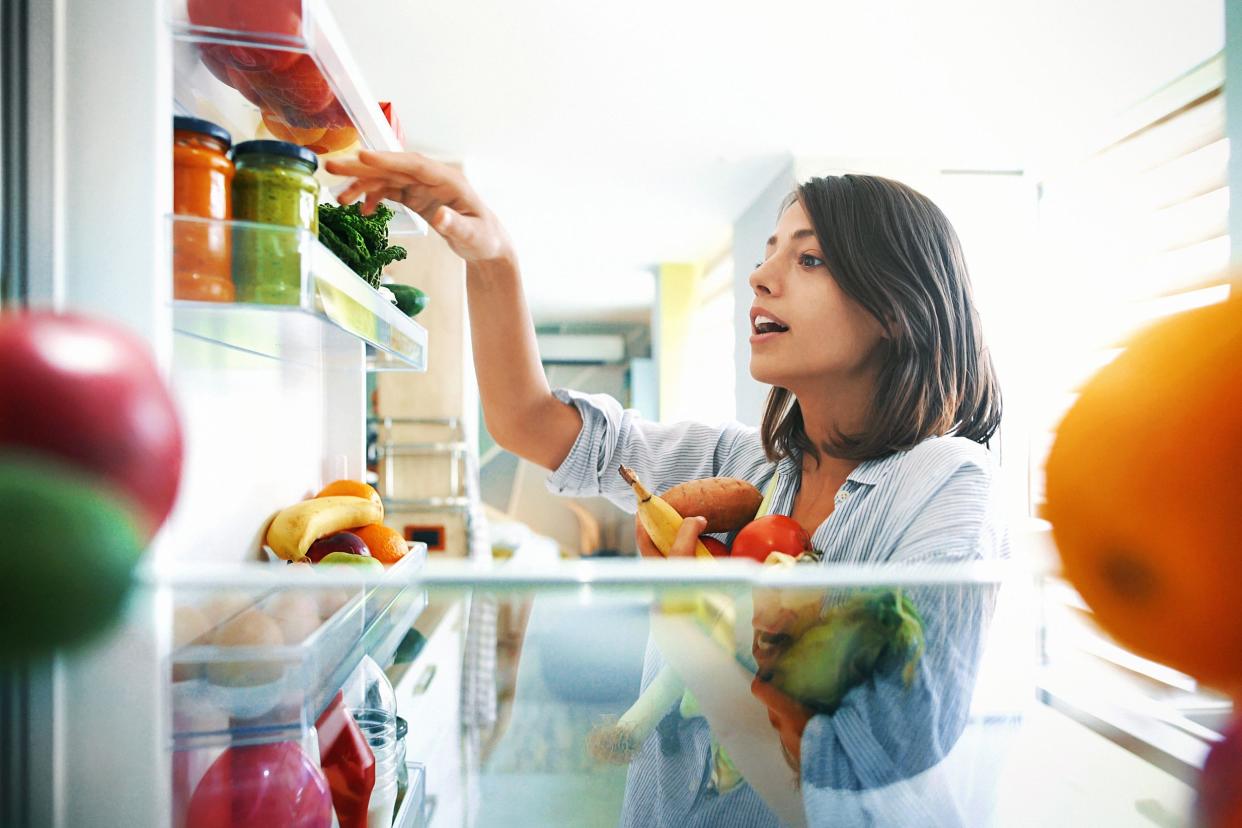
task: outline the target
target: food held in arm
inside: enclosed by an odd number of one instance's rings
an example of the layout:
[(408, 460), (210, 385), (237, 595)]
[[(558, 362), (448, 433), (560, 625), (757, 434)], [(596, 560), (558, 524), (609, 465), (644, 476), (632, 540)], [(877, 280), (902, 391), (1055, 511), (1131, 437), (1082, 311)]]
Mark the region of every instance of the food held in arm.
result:
[[(672, 548), (684, 518), (664, 500), (648, 491), (634, 473), (624, 465), (618, 469), (622, 477), (631, 487), (636, 495), (639, 520), (661, 554), (667, 556)], [(696, 541), (695, 552), (696, 557), (712, 559), (711, 552), (700, 542)]]
[[(735, 478), (715, 477), (689, 481), (677, 485), (660, 495), (680, 516), (702, 516), (707, 522), (704, 534), (730, 533), (740, 529), (753, 519), (762, 502), (762, 494), (749, 482)], [(642, 524), (640, 517), (636, 517), (636, 538), (641, 552), (647, 555), (655, 554), (656, 548)], [(716, 558), (730, 555), (728, 547), (718, 541), (710, 545), (705, 537), (702, 542)]]

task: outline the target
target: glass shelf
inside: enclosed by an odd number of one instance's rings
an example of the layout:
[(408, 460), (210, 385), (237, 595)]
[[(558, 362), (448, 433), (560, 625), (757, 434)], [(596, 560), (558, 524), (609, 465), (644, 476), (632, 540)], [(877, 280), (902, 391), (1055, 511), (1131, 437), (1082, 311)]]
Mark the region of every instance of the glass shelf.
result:
[[(276, 138), (309, 147), (323, 158), (364, 148), (385, 151), (401, 151), (401, 143), (363, 79), (329, 10), (323, 0), (191, 0), (187, 3), (174, 0), (168, 14), (175, 41), (175, 100), (179, 111), (215, 122), (229, 130), (235, 141)], [(426, 222), (402, 205), (392, 204), (397, 213), (392, 229), (393, 234), (426, 234)], [(344, 182), (320, 169), (320, 177), (326, 193), (338, 193)]]
[(187, 612), (208, 621), (208, 628), (172, 653), (174, 751), (196, 751), (234, 745), (303, 739), (365, 654), (380, 664), (388, 663), (428, 601), (425, 590), (410, 586), (411, 574), (426, 563), (427, 552), (424, 544), (412, 544), (408, 554), (377, 577), (359, 579), (354, 572), (340, 573), (341, 567), (290, 567), (280, 564), (251, 564), (231, 567), (235, 576), (247, 570), (296, 570), (285, 588), (176, 589), (172, 592), (179, 625)]
[[(748, 561), (541, 561), (516, 557), (506, 562), (437, 561), (386, 573), (444, 608), (468, 601), (493, 610), (469, 621), (494, 642), (496, 658), (462, 659), (458, 629), (432, 630), (423, 649), (409, 660), (427, 680), (397, 682), (398, 713), (410, 723), (410, 759), (424, 762), (432, 778), (461, 780), (431, 789), (443, 820), (459, 813), (468, 790), (479, 825), (618, 824), (625, 798), (693, 796), (705, 811), (743, 804), (785, 824), (968, 825), (1058, 824), (1072, 826), (1131, 824), (1137, 803), (1187, 822), (1194, 793), (1189, 774), (1174, 772), (1118, 732), (1106, 711), (1071, 706), (1041, 683), (1042, 598), (1026, 567), (1016, 562), (939, 566), (764, 566)], [(219, 598), (232, 591), (259, 592), (306, 585), (304, 568), (181, 561), (140, 567), (141, 587)], [(459, 767), (459, 712), (481, 689), (496, 699), (504, 727), (486, 754)], [(811, 715), (802, 731), (800, 767), (788, 752), (781, 718), (789, 708), (778, 692), (800, 698)], [(668, 777), (686, 772), (696, 788), (647, 792), (627, 780)], [(839, 775), (883, 759), (892, 773), (843, 788)], [(364, 574), (353, 570), (333, 573), (330, 588), (363, 584)], [(1137, 724), (1160, 725), (1162, 713), (1139, 707), (1129, 717)], [(867, 676), (810, 668), (843, 660)], [(1194, 747), (1200, 763), (1211, 740), (1199, 739)]]
[[(181, 335), (214, 342), (237, 350), (281, 360), (314, 363), (334, 351), (325, 345), (325, 323), (367, 344), (371, 351), (408, 371), (426, 371), (427, 331), (378, 294), (306, 230), (238, 221), (220, 221), (181, 216), (171, 218), (175, 249), (209, 233), (223, 233), (231, 250), (231, 270), (238, 298), (231, 302), (174, 300), (174, 329)], [(256, 273), (261, 273), (262, 285), (254, 285)], [(284, 286), (278, 290), (269, 286), (276, 280)], [(357, 358), (356, 351), (349, 351), (345, 358)]]

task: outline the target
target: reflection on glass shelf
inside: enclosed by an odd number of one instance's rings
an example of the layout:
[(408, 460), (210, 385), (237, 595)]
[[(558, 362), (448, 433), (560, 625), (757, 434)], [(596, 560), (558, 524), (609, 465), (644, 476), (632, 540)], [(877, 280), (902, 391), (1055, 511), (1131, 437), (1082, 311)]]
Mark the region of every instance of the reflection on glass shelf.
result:
[[(396, 152), (402, 148), (397, 136), (366, 85), (326, 4), (320, 0), (265, 0), (251, 3), (234, 0), (192, 0), (185, 4), (170, 4), (169, 14), (175, 39), (175, 99), (180, 111), (215, 122), (229, 130), (235, 142), (272, 138), (298, 143), (322, 156), (364, 148)], [(424, 234), (427, 226), (416, 214), (400, 205), (393, 205), (397, 212), (392, 233)], [(339, 192), (341, 182), (321, 169), (320, 176), (328, 192)]]
[[(239, 221), (220, 221), (175, 215), (172, 220), (174, 244), (181, 250), (206, 230), (223, 231), (228, 242), (225, 250), (236, 291), (235, 302), (174, 301), (174, 329), (180, 334), (218, 343), (242, 351), (287, 361), (315, 363), (337, 354), (361, 368), (360, 353), (349, 344), (360, 340), (390, 363), (403, 365), (405, 370), (426, 370), (427, 331), (368, 285), (306, 230)], [(350, 336), (345, 338), (324, 329), (324, 322)]]

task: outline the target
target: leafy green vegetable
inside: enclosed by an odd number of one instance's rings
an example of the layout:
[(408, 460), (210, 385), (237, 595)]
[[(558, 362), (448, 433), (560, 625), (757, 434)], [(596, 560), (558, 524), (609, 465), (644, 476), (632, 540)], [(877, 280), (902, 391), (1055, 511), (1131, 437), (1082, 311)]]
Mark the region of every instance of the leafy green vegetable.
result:
[(318, 205), (319, 240), (374, 288), (379, 288), (382, 269), (390, 263), (406, 259), (406, 250), (399, 246), (389, 246), (388, 225), (394, 215), (393, 211), (381, 203), (374, 213), (366, 216), (361, 212), (361, 202), (343, 206), (326, 203)]
[(841, 604), (831, 607), (816, 626), (805, 633), (780, 657), (770, 679), (780, 690), (815, 710), (834, 712), (850, 689), (868, 679), (878, 669), (886, 665), (902, 664), (903, 680), (907, 686), (913, 681), (916, 667), (924, 648), (923, 623), (913, 603), (899, 589), (860, 592)]

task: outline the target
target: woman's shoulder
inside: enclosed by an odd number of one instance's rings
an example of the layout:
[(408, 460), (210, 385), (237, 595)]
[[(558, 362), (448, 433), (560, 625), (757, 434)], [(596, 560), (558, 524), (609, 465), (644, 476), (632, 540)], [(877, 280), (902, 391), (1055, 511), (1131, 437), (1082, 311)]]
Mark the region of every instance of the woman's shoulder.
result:
[(893, 483), (902, 488), (912, 488), (925, 491), (937, 489), (953, 476), (968, 477), (976, 482), (981, 489), (990, 488), (996, 476), (995, 462), (988, 448), (967, 438), (953, 436), (929, 437), (907, 451), (898, 453), (890, 458), (893, 468), (890, 477)]

